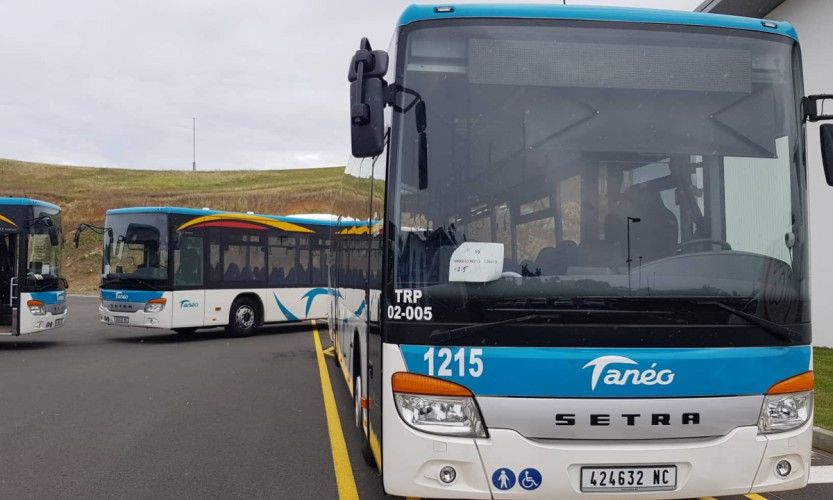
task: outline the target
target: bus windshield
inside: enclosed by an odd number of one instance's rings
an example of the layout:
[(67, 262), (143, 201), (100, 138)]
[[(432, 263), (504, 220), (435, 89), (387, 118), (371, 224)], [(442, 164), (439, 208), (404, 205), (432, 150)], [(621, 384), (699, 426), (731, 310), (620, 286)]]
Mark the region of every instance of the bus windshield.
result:
[(44, 214), (48, 215), (50, 223), (36, 223), (31, 225), (28, 233), (27, 278), (31, 286), (54, 287), (61, 277), (61, 256), (62, 246), (60, 229), (61, 225), (61, 214)]
[[(434, 321), (475, 323), (486, 321), (485, 311), (551, 310), (558, 307), (593, 308), (628, 308), (623, 303), (642, 303), (667, 313), (664, 303), (725, 305), (782, 325), (808, 322), (805, 176), (798, 105), (802, 94), (797, 45), (790, 38), (730, 29), (552, 21), (464, 20), (442, 23), (423, 22), (403, 29), (399, 41), (397, 84), (402, 88), (400, 109), (393, 114), (391, 211), (394, 287), (417, 290), (434, 308)], [(427, 170), (421, 178), (415, 113), (406, 104), (417, 95), (427, 108)], [(645, 320), (664, 322), (661, 314)]]
[(104, 284), (111, 282), (131, 281), (137, 284), (152, 282), (156, 286), (168, 281), (168, 229), (167, 216), (163, 214), (114, 214), (107, 217), (104, 237), (105, 243), (103, 267)]

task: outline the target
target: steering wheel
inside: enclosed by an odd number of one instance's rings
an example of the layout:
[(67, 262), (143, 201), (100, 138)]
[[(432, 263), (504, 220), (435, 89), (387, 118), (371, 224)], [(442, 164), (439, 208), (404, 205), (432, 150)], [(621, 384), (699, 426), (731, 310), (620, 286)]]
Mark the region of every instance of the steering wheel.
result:
[(685, 253), (684, 249), (691, 246), (700, 245), (716, 245), (720, 246), (722, 250), (732, 250), (731, 245), (727, 242), (723, 240), (707, 238), (701, 238), (697, 239), (691, 240), (678, 244), (675, 250), (678, 253)]

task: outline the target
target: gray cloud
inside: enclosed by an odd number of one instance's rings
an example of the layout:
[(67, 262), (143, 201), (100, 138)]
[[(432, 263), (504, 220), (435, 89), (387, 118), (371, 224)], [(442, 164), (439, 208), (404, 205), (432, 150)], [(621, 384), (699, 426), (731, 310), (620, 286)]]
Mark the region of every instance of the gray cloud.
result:
[[(393, 0), (316, 1), (295, 3), (253, 0), (173, 0), (166, 2), (83, 0), (76, 2), (14, 0), (0, 4), (0, 59), (3, 69), (0, 79), (0, 157), (67, 164), (172, 169), (191, 168), (191, 116), (197, 116), (197, 159), (200, 169), (288, 168), (343, 164), (348, 153), (346, 66), (361, 36), (368, 36), (376, 47), (387, 47), (397, 18), (409, 1)], [(571, 0), (567, 3), (599, 3), (693, 10), (700, 0), (645, 0), (590, 2)]]

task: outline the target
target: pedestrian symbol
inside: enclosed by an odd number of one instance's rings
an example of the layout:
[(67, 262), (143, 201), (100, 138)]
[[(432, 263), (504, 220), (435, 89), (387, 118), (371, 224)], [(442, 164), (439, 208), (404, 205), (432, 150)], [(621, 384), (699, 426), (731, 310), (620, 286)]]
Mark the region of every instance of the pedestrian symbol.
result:
[(493, 473), (492, 477), (492, 481), (495, 487), (501, 490), (507, 490), (511, 489), (514, 485), (516, 481), (516, 476), (510, 469), (506, 468), (500, 468)]
[(540, 486), (542, 481), (542, 477), (539, 471), (533, 468), (528, 468), (521, 471), (518, 477), (518, 482), (521, 487), (526, 490), (532, 490), (536, 489)]

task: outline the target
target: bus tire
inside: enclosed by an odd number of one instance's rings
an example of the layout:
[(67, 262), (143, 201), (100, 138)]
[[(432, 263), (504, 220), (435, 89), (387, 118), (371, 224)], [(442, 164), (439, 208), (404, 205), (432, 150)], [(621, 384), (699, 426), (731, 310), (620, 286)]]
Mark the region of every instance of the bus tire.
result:
[(354, 410), (355, 424), (359, 432), (361, 443), (360, 447), (363, 460), (370, 466), (376, 468), (376, 463), (369, 442), (368, 436), (365, 432), (363, 424), (364, 416), (364, 410), (361, 406), (362, 380), (360, 376), (355, 375), (353, 387), (354, 389)]
[(230, 334), (241, 337), (251, 335), (259, 323), (258, 308), (252, 300), (244, 297), (235, 300), (230, 310), (229, 323), (225, 330)]

